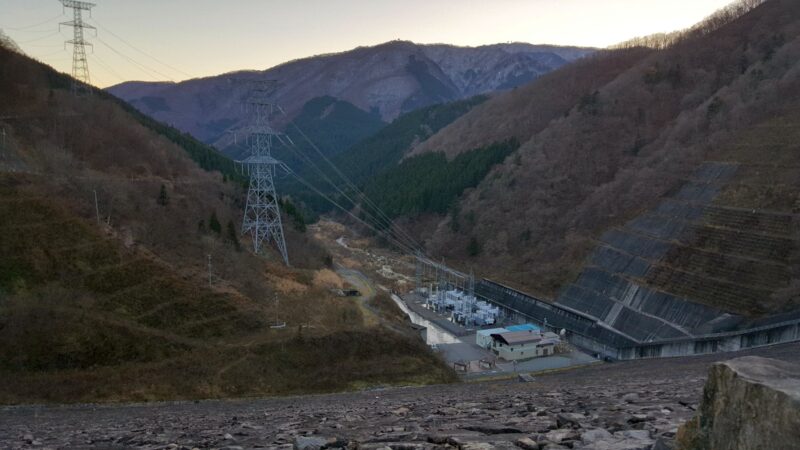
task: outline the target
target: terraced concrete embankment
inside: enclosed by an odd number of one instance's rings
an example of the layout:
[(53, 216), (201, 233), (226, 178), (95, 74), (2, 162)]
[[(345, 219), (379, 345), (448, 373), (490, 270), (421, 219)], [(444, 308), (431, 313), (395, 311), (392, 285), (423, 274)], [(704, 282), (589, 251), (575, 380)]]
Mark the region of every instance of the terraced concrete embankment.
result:
[(800, 312), (773, 296), (776, 291), (787, 286), (791, 278), (791, 260), (798, 247), (797, 215), (793, 211), (744, 209), (714, 203), (739, 170), (739, 164), (707, 162), (655, 208), (602, 235), (578, 279), (564, 289), (552, 305), (486, 280), (477, 288), (480, 293), (523, 315), (541, 322), (546, 318), (551, 326), (566, 329), (572, 342), (602, 355), (619, 359), (700, 354), (731, 350), (800, 339)]

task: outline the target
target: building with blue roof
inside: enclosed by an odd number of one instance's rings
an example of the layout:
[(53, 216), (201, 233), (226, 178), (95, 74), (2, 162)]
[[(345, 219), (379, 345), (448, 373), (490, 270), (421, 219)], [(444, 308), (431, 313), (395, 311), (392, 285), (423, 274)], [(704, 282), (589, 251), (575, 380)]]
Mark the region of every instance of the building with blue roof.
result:
[(528, 323), (529, 324), (524, 324), (508, 326), (505, 328), (509, 331), (515, 332), (516, 331), (541, 331), (540, 327), (536, 325)]

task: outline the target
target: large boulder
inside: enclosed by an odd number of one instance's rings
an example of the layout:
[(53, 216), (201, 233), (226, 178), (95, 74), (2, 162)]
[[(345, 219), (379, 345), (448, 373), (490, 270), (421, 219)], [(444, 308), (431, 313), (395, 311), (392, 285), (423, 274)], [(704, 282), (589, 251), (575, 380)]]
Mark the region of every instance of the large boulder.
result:
[(751, 449), (794, 450), (800, 448), (800, 365), (753, 356), (748, 356), (716, 364), (711, 367), (701, 403), (696, 416), (679, 430), (677, 438), (678, 449), (686, 450), (747, 450)]

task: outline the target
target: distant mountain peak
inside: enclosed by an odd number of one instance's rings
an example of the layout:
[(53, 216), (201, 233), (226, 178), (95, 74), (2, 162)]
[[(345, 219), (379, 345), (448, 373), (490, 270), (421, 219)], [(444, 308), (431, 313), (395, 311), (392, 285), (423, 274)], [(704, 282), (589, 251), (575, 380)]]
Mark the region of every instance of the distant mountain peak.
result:
[(314, 56), (290, 61), (263, 71), (242, 71), (176, 83), (129, 82), (108, 88), (111, 93), (129, 102), (144, 113), (168, 123), (209, 143), (215, 143), (221, 136), (220, 124), (237, 124), (243, 119), (243, 113), (236, 103), (243, 93), (240, 88), (228, 81), (232, 76), (245, 73), (259, 77), (278, 80), (281, 86), (276, 98), (291, 117), (298, 114), (309, 99), (328, 96), (347, 102), (364, 111), (378, 114), (384, 121), (391, 121), (401, 114), (424, 106), (471, 97), (475, 95), (511, 88), (528, 82), (569, 62), (591, 53), (594, 49), (535, 45), (520, 43), (495, 44), (475, 47), (463, 47), (446, 44), (419, 44), (405, 40), (394, 40), (371, 46), (359, 47), (348, 51)]

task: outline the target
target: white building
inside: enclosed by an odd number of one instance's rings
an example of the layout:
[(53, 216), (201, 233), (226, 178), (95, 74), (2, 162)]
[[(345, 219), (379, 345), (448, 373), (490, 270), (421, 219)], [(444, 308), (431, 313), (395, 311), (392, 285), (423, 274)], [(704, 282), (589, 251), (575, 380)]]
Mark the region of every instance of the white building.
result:
[(505, 333), (510, 331), (504, 328), (491, 328), (493, 329), (478, 330), (476, 334), (476, 344), (480, 347), (488, 349), (492, 348), (492, 340), (493, 342), (492, 334), (496, 334)]
[(528, 359), (543, 356), (553, 355), (555, 352), (555, 347), (560, 341), (559, 336), (551, 332), (542, 332), (530, 330), (528, 331), (509, 331), (491, 334), (491, 350), (501, 358), (510, 361)]

